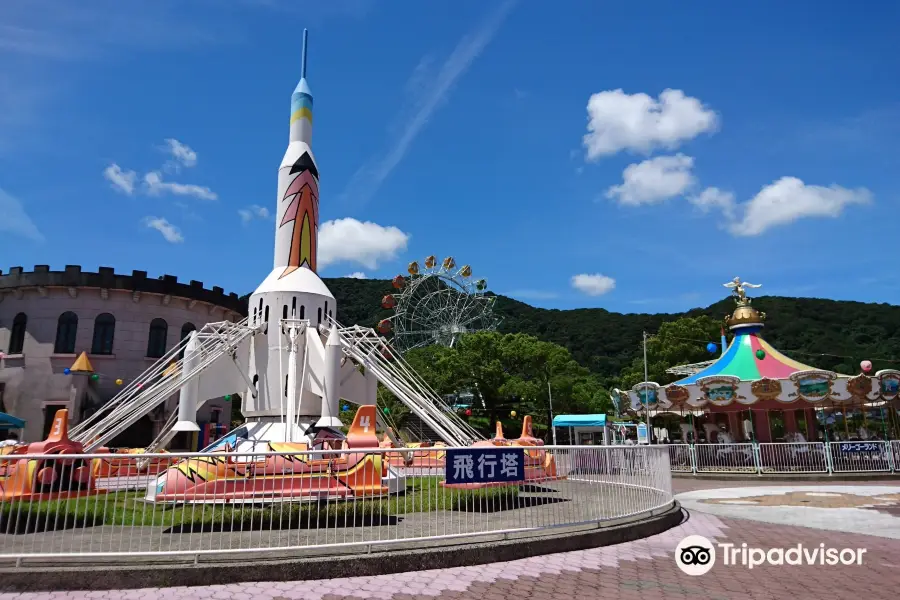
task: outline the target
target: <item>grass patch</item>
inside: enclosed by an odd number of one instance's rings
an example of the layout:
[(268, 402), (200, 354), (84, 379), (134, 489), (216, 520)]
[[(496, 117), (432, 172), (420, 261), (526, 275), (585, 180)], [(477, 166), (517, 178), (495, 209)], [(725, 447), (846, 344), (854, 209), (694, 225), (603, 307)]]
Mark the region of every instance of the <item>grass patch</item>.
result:
[(408, 513), (447, 511), (492, 512), (520, 507), (518, 486), (488, 488), (477, 490), (450, 490), (440, 486), (438, 477), (410, 477), (404, 493), (384, 498), (314, 502), (288, 502), (233, 505), (196, 504), (190, 505), (166, 505), (143, 502), (144, 492), (123, 492), (53, 501), (3, 503), (0, 507), (0, 533), (19, 534), (104, 525), (123, 527), (166, 527), (170, 532), (326, 528), (392, 524)]

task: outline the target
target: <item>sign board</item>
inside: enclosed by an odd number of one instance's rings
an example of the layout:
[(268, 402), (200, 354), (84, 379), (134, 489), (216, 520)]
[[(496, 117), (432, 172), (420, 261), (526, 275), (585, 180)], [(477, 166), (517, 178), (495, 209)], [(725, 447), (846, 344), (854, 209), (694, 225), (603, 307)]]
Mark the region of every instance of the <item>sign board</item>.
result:
[(874, 442), (839, 442), (839, 448), (840, 452), (845, 453), (877, 452), (882, 450), (882, 444)]
[(638, 444), (649, 444), (647, 424), (643, 423), (639, 423), (637, 426), (637, 432)]
[(446, 484), (495, 483), (501, 483), (520, 482), (525, 480), (525, 459), (524, 448), (506, 447), (479, 447), (464, 449), (450, 449), (446, 451), (445, 472)]

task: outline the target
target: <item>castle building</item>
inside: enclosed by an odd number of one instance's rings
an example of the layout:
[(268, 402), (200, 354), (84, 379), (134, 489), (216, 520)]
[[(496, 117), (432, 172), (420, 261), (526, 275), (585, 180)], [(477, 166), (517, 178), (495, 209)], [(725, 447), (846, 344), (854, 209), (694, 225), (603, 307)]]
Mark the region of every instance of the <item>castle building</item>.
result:
[[(100, 267), (98, 272), (85, 272), (77, 265), (66, 266), (64, 271), (51, 271), (47, 265), (37, 265), (31, 273), (15, 266), (5, 275), (0, 270), (0, 411), (25, 420), (24, 441), (44, 440), (56, 411), (66, 407), (74, 424), (115, 395), (120, 385), (140, 375), (190, 332), (210, 322), (242, 320), (247, 308), (235, 293), (227, 294), (219, 287), (205, 288), (202, 282), (179, 283), (175, 275), (149, 279), (145, 271), (133, 271), (130, 275), (116, 274), (113, 268)], [(144, 446), (150, 442), (178, 403), (176, 396), (121, 435), (110, 446)], [(196, 417), (199, 423), (230, 423), (231, 404), (222, 398), (208, 401)], [(91, 371), (66, 374), (83, 351), (87, 356)]]

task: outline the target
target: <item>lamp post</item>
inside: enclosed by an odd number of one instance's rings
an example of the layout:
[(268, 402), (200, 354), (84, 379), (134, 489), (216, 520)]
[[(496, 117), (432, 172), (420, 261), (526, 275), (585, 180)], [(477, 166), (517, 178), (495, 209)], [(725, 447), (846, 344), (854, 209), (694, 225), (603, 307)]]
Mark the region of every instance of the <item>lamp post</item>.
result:
[(553, 445), (556, 447), (557, 443), (556, 430), (554, 425), (553, 427), (553, 415), (552, 396), (552, 392), (550, 382), (548, 378), (548, 393), (549, 403), (550, 419), (550, 423), (552, 434)]
[[(651, 440), (651, 434), (649, 414), (649, 395), (645, 387), (644, 399), (645, 407), (645, 420), (647, 431), (647, 443), (650, 444)], [(643, 351), (644, 373), (644, 383), (648, 381), (647, 346), (647, 334), (645, 330), (643, 333)]]

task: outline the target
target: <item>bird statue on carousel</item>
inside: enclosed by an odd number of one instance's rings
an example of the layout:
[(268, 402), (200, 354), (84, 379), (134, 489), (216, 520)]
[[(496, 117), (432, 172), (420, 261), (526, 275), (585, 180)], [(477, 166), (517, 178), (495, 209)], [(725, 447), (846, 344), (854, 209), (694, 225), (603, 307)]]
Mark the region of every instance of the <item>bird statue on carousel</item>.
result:
[(745, 288), (760, 288), (762, 284), (754, 284), (741, 281), (740, 277), (735, 277), (732, 281), (724, 284), (724, 287), (731, 288), (732, 290), (732, 294), (735, 298), (738, 304), (749, 304), (751, 300), (747, 298)]

